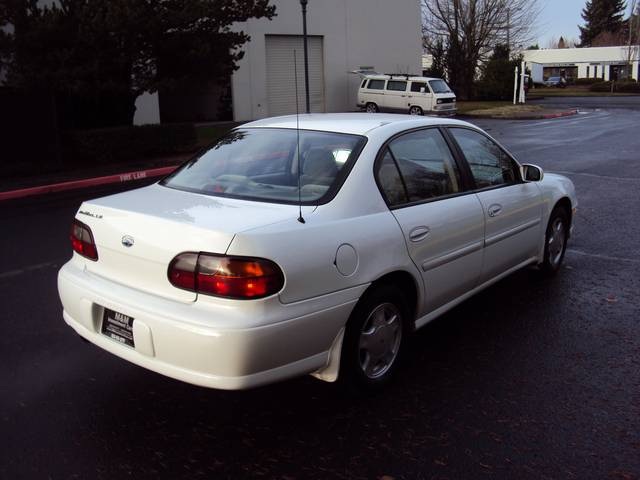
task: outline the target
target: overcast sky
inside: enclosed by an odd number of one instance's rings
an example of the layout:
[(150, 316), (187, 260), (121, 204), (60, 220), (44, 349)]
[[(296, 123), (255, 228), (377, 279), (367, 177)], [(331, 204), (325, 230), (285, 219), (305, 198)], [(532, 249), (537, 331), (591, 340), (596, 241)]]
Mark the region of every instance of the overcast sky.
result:
[[(577, 25), (582, 25), (583, 21), (581, 17), (581, 12), (586, 3), (586, 0), (540, 0), (542, 9), (539, 21), (538, 36), (540, 48), (547, 48), (551, 38), (558, 38), (561, 36), (579, 41), (580, 32)], [(627, 0), (627, 14), (630, 9), (631, 0)]]

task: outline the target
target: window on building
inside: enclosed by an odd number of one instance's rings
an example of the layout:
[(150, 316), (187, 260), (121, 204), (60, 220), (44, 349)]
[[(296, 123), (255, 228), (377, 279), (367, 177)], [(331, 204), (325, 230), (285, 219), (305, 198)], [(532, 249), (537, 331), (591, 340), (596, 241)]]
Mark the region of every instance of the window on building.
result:
[(597, 78), (598, 76), (598, 66), (594, 66), (594, 78)]
[(389, 80), (387, 84), (387, 90), (398, 91), (406, 91), (407, 82), (405, 81), (399, 81)]
[(379, 80), (373, 79), (369, 81), (368, 89), (373, 89), (380, 90), (384, 89), (385, 81), (386, 80)]
[(586, 69), (586, 77), (589, 78), (590, 78), (590, 66), (587, 66)]

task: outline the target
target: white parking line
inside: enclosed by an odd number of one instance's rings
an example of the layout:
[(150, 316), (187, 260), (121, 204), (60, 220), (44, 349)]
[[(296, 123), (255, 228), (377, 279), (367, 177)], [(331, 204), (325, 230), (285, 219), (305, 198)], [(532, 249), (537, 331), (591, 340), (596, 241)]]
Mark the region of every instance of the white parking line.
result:
[(640, 264), (640, 259), (636, 259), (620, 257), (611, 256), (598, 254), (589, 253), (574, 249), (567, 249), (566, 252), (572, 254), (605, 260), (620, 262), (626, 262), (636, 264)]
[(57, 262), (46, 262), (25, 267), (21, 269), (12, 270), (4, 272), (0, 272), (0, 279), (4, 279), (18, 276), (32, 271), (37, 270), (43, 269), (51, 267), (59, 267), (61, 263)]
[(531, 122), (526, 125), (529, 126), (544, 126), (553, 124), (557, 126), (561, 122), (562, 126), (566, 126), (575, 124), (580, 123), (586, 121), (592, 121), (596, 117), (605, 117), (609, 114), (600, 113), (596, 114), (591, 114), (587, 112), (584, 112), (584, 116), (576, 117), (566, 117), (538, 122)]

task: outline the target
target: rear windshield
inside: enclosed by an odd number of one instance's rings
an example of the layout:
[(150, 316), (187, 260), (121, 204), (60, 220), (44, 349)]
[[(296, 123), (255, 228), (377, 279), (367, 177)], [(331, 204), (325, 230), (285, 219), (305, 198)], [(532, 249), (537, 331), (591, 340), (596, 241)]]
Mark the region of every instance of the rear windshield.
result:
[(430, 86), (433, 91), (434, 94), (443, 93), (451, 93), (451, 91), (449, 87), (445, 81), (443, 80), (431, 80), (433, 81), (429, 81)]
[[(261, 128), (246, 128), (231, 131), (201, 155), (189, 161), (160, 183), (165, 186), (209, 195), (283, 203), (297, 204), (299, 196), (303, 204), (319, 204), (331, 200), (344, 181), (366, 141), (365, 137), (345, 134), (304, 130), (299, 130), (299, 163), (297, 154), (298, 138), (297, 131), (293, 129)], [(301, 166), (298, 175), (298, 162)]]

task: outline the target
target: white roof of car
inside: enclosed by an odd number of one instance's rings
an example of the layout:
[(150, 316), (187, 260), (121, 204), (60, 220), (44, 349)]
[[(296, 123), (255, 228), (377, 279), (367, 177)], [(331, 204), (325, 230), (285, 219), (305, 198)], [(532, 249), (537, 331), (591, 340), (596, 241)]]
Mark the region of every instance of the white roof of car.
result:
[(239, 128), (251, 127), (296, 129), (299, 122), (299, 128), (303, 130), (311, 130), (364, 135), (380, 127), (393, 125), (398, 131), (425, 126), (440, 125), (462, 125), (471, 126), (466, 122), (438, 117), (416, 116), (399, 114), (343, 113), (329, 113), (327, 114), (308, 114), (292, 115), (268, 118), (244, 124)]
[(442, 78), (430, 77), (418, 76), (412, 75), (394, 74), (388, 75), (390, 74), (368, 74), (363, 77), (370, 79), (385, 79), (383, 80), (389, 79), (400, 80), (423, 81), (442, 80)]

